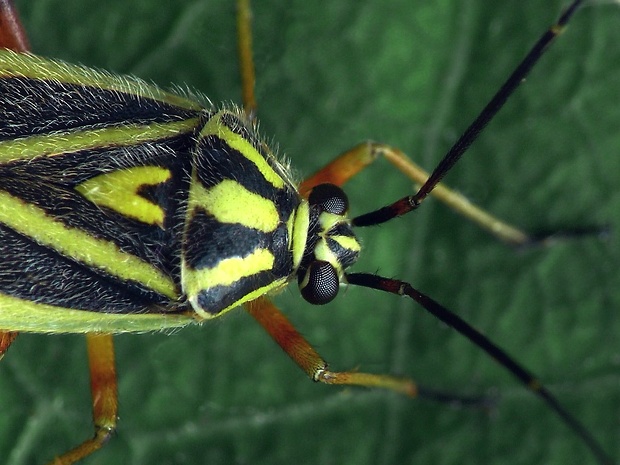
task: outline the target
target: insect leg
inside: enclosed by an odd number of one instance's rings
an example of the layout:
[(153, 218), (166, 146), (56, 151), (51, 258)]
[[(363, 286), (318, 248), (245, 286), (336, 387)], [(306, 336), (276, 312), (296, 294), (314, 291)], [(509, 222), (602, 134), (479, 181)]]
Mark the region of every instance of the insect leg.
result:
[(18, 332), (0, 331), (0, 358), (1, 360), (9, 347), (18, 335)]
[(19, 52), (25, 52), (29, 50), (29, 45), (25, 31), (21, 23), (16, 9), (12, 0), (0, 0), (0, 47), (10, 49)]
[(265, 298), (259, 298), (246, 305), (246, 310), (258, 321), (274, 340), (312, 380), (326, 384), (355, 385), (389, 390), (412, 397), (419, 397), (440, 402), (480, 408), (491, 408), (494, 404), (494, 399), (484, 396), (472, 396), (455, 394), (418, 385), (411, 379), (387, 375), (366, 373), (353, 371), (343, 372), (330, 371), (326, 362), (295, 328), (273, 303)]
[[(299, 189), (302, 196), (307, 196), (311, 188), (319, 184), (328, 182), (340, 186), (376, 160), (379, 156), (383, 156), (419, 186), (423, 185), (428, 179), (429, 175), (411, 160), (401, 151), (384, 144), (368, 142), (358, 145), (347, 151), (302, 183)], [(531, 242), (531, 238), (521, 230), (502, 221), (473, 204), (460, 194), (441, 184), (431, 193), (452, 208), (501, 240), (512, 245), (523, 245)], [(245, 113), (253, 120), (256, 115), (257, 105), (255, 97), (255, 73), (252, 50), (251, 11), (250, 0), (237, 0), (237, 23), (238, 49), (242, 86), (242, 96)]]
[(255, 72), (252, 49), (252, 35), (251, 24), (252, 16), (250, 0), (238, 0), (237, 5), (237, 22), (238, 50), (239, 62), (242, 86), (242, 98), (244, 110), (246, 114), (251, 120), (255, 120), (257, 104), (255, 97)]
[(464, 336), (494, 359), (522, 383), (524, 387), (536, 395), (546, 403), (548, 407), (558, 415), (564, 424), (572, 430), (590, 450), (599, 463), (609, 465), (614, 463), (602, 446), (579, 420), (569, 412), (536, 376), (483, 334), (452, 312), (431, 298), (414, 288), (408, 283), (398, 280), (367, 273), (347, 273), (348, 284), (370, 288), (401, 296), (406, 296), (417, 302), (427, 311), (438, 319)]
[[(405, 153), (389, 145), (372, 142), (364, 142), (346, 151), (316, 173), (301, 183), (299, 190), (303, 196), (307, 196), (312, 187), (322, 183), (331, 183), (341, 186), (380, 157), (384, 158), (391, 162), (395, 167), (418, 185), (422, 185), (427, 181), (429, 174), (411, 160)], [(528, 234), (490, 214), (472, 203), (461, 194), (440, 183), (430, 193), (459, 213), (504, 242), (517, 246), (528, 244), (533, 240)]]
[(91, 388), (93, 412), (93, 418), (95, 429), (94, 436), (61, 456), (54, 459), (49, 465), (70, 465), (89, 455), (103, 446), (110, 438), (116, 429), (118, 407), (117, 384), (114, 356), (113, 338), (111, 334), (90, 333), (86, 335), (91, 381)]
[(309, 343), (301, 335), (284, 315), (267, 298), (259, 298), (249, 303), (246, 307), (247, 311), (252, 315), (271, 336), (274, 340), (312, 380), (328, 384), (342, 384), (384, 388), (414, 397), (418, 395), (418, 388), (412, 380), (389, 376), (355, 372), (332, 372), (327, 369), (327, 364)]
[(448, 151), (416, 194), (400, 199), (392, 204), (352, 219), (355, 226), (367, 226), (379, 224), (417, 209), (425, 199), (465, 153), (476, 139), (480, 133), (495, 116), (518, 87), (524, 81), (528, 74), (544, 53), (566, 27), (571, 18), (580, 6), (583, 0), (574, 0), (565, 10), (556, 23), (549, 28), (537, 41), (525, 57), (475, 119)]

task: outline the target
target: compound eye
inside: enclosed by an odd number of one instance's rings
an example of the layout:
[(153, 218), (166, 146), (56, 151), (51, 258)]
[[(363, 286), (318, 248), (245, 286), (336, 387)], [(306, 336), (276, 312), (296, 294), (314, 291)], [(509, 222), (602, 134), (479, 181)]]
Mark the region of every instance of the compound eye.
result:
[(300, 279), (300, 291), (305, 300), (314, 305), (321, 305), (326, 304), (335, 298), (339, 289), (339, 281), (337, 272), (329, 262), (317, 260), (311, 263), (308, 268), (304, 277)]
[(349, 207), (348, 198), (342, 189), (333, 184), (326, 183), (315, 186), (312, 190), (308, 198), (309, 203), (320, 207), (323, 211), (341, 216), (345, 214)]

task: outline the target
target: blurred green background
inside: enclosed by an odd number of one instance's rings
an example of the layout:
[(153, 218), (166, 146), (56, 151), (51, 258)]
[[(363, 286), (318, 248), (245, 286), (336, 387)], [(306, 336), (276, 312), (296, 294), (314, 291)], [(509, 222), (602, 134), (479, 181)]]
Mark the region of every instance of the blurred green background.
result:
[[(543, 464), (595, 463), (585, 448), (554, 414), (467, 341), (441, 325), (413, 303), (362, 289), (349, 288), (327, 307), (314, 308), (302, 302), (294, 285), (275, 300), (337, 370), (352, 368), (410, 376), (427, 385), (456, 392), (499, 395), (501, 400), (492, 412), (460, 408), (371, 390), (318, 386), (309, 381), (242, 310), (218, 321), (172, 334), (124, 335), (117, 338), (121, 418), (117, 436), (87, 464), (355, 464)], [(529, 229), (607, 224), (612, 232), (607, 242), (592, 238), (561, 243), (551, 248), (517, 251), (504, 246), (433, 199), (413, 215), (361, 233), (365, 251), (356, 269), (407, 279), (490, 336), (543, 379), (564, 405), (587, 425), (615, 460), (620, 460), (620, 191), (620, 5), (593, 1), (576, 14), (570, 27), (446, 181), (498, 216)], [(261, 1), (254, 4), (257, 90), (262, 131), (289, 157), (299, 178), (314, 171), (339, 152), (367, 138), (399, 146), (430, 170), (548, 25), (555, 20), (566, 1), (507, 0), (367, 1), (346, 0), (313, 2)], [(175, 82), (202, 91), (214, 102), (240, 101), (232, 0), (159, 1), (141, 0), (23, 0), (17, 2), (36, 53), (147, 78), (165, 87)], [(81, 336), (21, 335), (0, 365), (0, 459), (12, 465), (41, 464), (92, 434), (85, 348)], [(348, 186), (353, 214), (365, 212), (411, 192), (410, 183), (383, 162)]]

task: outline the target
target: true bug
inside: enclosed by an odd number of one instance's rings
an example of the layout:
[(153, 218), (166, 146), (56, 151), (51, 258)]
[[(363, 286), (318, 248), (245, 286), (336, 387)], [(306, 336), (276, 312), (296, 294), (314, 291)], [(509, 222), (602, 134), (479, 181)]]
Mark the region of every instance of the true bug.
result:
[[(417, 423), (416, 418), (418, 414), (420, 408), (425, 408), (423, 407), (415, 407), (415, 409), (411, 410), (412, 414), (413, 419), (412, 420), (410, 426), (408, 426), (406, 430), (407, 434), (411, 432), (411, 433), (415, 434), (415, 431), (414, 431), (416, 423)], [(362, 317), (363, 313), (362, 314), (363, 310), (362, 305), (358, 303), (359, 304), (350, 304), (353, 306), (351, 307), (355, 309), (355, 315), (357, 316), (356, 321), (360, 321), (360, 324), (364, 324), (364, 320), (366, 319), (366, 316)], [(475, 301), (473, 295), (470, 299), (472, 299), (466, 303), (470, 304), (470, 307), (477, 308), (478, 308), (477, 302), (480, 297), (478, 294), (475, 299)], [(375, 397), (370, 396), (370, 400), (362, 400), (362, 404), (367, 405), (370, 403), (376, 402), (380, 403), (383, 402), (379, 400)], [(354, 364), (356, 362), (359, 360), (360, 355), (358, 352), (355, 356), (352, 354), (350, 358)], [(220, 437), (216, 444), (214, 444), (214, 449), (211, 449), (216, 451), (218, 450), (218, 446), (222, 447), (222, 442)], [(342, 438), (339, 437), (338, 439), (337, 437), (338, 443), (336, 443), (341, 445), (338, 447), (334, 446), (334, 451), (342, 449), (341, 444), (342, 446)], [(388, 455), (392, 452), (389, 452), (395, 449), (391, 448), (394, 446), (384, 446), (388, 448), (387, 449), (383, 449), (384, 453), (388, 454)], [(374, 357), (373, 353), (371, 351), (366, 358), (362, 354), (361, 356), (363, 360), (368, 359), (368, 358), (373, 359)], [(457, 444), (458, 443), (460, 451), (462, 451), (459, 453), (463, 453), (463, 445), (461, 441), (454, 440)], [(375, 244), (381, 241), (373, 238), (371, 240), (369, 235), (369, 239), (366, 240), (370, 243), (371, 241), (374, 245)], [(234, 352), (230, 351), (229, 356), (233, 356), (233, 354), (237, 354), (239, 351), (238, 344)], [(493, 304), (493, 312), (497, 312), (499, 311), (497, 307), (498, 307), (497, 303), (496, 301), (494, 306)], [(205, 337), (204, 333), (202, 332), (199, 334), (201, 335), (197, 335), (197, 339), (204, 339)], [(438, 432), (436, 437), (441, 438), (442, 438), (442, 441), (447, 441), (446, 437), (444, 436), (442, 437)], [(607, 334), (614, 334), (611, 330), (613, 329), (612, 328), (608, 326), (605, 330), (610, 332)], [(413, 450), (418, 450), (419, 444), (416, 444), (411, 446)], [(458, 308), (462, 307), (462, 306), (467, 308), (466, 305), (461, 302), (457, 305)], [(235, 335), (234, 339), (238, 341), (239, 335), (241, 333), (236, 332)], [(156, 449), (151, 452), (154, 455), (151, 457), (158, 457)], [(319, 132), (323, 135), (323, 130), (321, 127), (321, 131), (314, 131), (315, 139), (316, 137), (316, 133)], [(425, 439), (428, 439), (428, 434), (430, 434), (426, 431), (423, 435)], [(546, 430), (550, 428), (555, 430), (555, 427), (551, 427), (547, 425), (547, 426), (542, 429)], [(381, 295), (380, 300), (381, 302), (385, 302), (387, 300), (382, 296)], [(142, 351), (144, 343), (143, 342), (139, 342), (140, 346), (141, 346), (140, 351)], [(510, 256), (512, 261), (513, 259), (514, 261), (514, 256), (510, 253), (505, 254)], [(430, 274), (428, 275), (432, 275), (433, 273), (434, 272), (430, 271), (425, 267), (427, 271), (425, 272)], [(380, 269), (388, 269), (387, 265), (383, 265)], [(381, 319), (385, 318), (381, 315), (379, 316), (375, 316), (375, 318)], [(364, 341), (364, 345), (366, 345), (370, 343), (367, 339)], [(461, 377), (457, 376), (456, 376), (452, 379), (462, 379), (462, 375)], [(366, 338), (370, 337), (372, 333), (374, 336), (374, 332), (366, 335)], [(400, 371), (407, 371), (406, 369), (408, 366), (408, 364), (406, 368), (405, 366), (402, 370), (397, 370)], [(571, 34), (574, 33), (575, 28), (574, 26), (571, 30)], [(340, 360), (339, 361), (339, 365), (342, 364), (344, 365), (344, 361)], [(11, 357), (7, 358), (7, 361), (11, 359), (14, 354), (12, 352)], [(443, 360), (452, 360), (449, 355), (448, 357)], [(321, 315), (321, 319), (325, 318), (324, 314), (322, 312)], [(541, 160), (537, 158), (536, 162), (540, 163), (542, 161)], [(352, 330), (348, 331), (347, 330), (347, 335), (353, 332)], [(559, 379), (563, 379), (566, 377), (562, 376), (558, 376)], [(533, 35), (535, 36), (537, 30), (538, 32), (538, 28), (536, 28), (536, 31), (534, 31)], [(436, 409), (433, 409), (434, 414), (436, 415), (437, 413)], [(312, 428), (308, 430), (313, 432), (314, 435), (314, 428)], [(250, 386), (252, 392), (254, 392), (254, 390), (253, 386)], [(399, 405), (398, 409), (402, 408), (402, 404), (397, 404)], [(199, 460), (201, 461), (203, 460), (203, 456), (201, 455)], [(224, 325), (221, 325), (221, 328), (218, 329), (222, 331)], [(363, 137), (367, 137), (368, 133), (362, 135)], [(318, 422), (319, 423), (323, 423), (319, 417)], [(523, 405), (521, 403), (521, 399), (519, 399), (519, 405)], [(204, 444), (201, 444), (201, 450), (203, 450), (202, 447), (204, 447)], [(365, 430), (367, 426), (368, 425), (363, 424)], [(512, 333), (512, 328), (507, 332)], [(605, 253), (608, 253), (608, 251), (605, 247)], [(613, 321), (616, 321), (612, 319), (614, 318), (612, 317), (608, 317)], [(537, 404), (535, 408), (541, 408)], [(239, 443), (235, 442), (235, 443), (239, 448)], [(333, 457), (334, 455), (333, 453), (329, 454), (329, 455)], [(244, 377), (240, 377), (243, 378), (238, 382), (242, 382)], [(486, 186), (486, 180), (487, 182), (486, 178), (484, 181), (485, 181), (484, 185)], [(53, 453), (57, 452), (56, 448), (52, 453)], [(554, 139), (554, 143), (557, 143), (557, 140)], [(47, 348), (48, 341), (45, 341)], [(491, 382), (488, 384), (495, 385), (495, 383), (491, 383)], [(402, 461), (402, 458), (399, 458), (398, 461)], [(260, 458), (260, 453), (256, 455)], [(417, 352), (414, 352), (414, 355), (417, 355)], [(182, 384), (184, 384), (185, 379), (184, 378)], [(149, 385), (148, 389), (150, 390), (151, 387)], [(389, 229), (387, 228), (383, 228), (383, 230)], [(390, 234), (393, 234), (392, 230), (391, 232), (390, 230)], [(580, 276), (580, 280), (584, 278)], [(607, 413), (611, 410), (607, 409)], [(207, 417), (210, 417), (209, 413), (208, 415), (207, 413)], [(124, 421), (130, 420), (126, 418)], [(542, 251), (540, 256), (542, 256), (543, 252)], [(462, 351), (458, 350), (459, 354)], [(514, 436), (511, 440), (512, 441), (514, 440)], [(425, 442), (421, 440), (420, 443), (421, 443)], [(470, 456), (475, 457), (475, 454)], [(306, 459), (308, 459), (308, 456), (305, 456)], [(477, 171), (479, 167), (476, 166)], [(418, 217), (422, 215), (423, 214), (419, 214)], [(368, 262), (370, 262), (370, 258), (369, 257)], [(469, 416), (469, 414), (465, 415), (463, 416)], [(465, 451), (467, 448), (467, 446), (465, 446)], [(456, 132), (459, 129), (455, 129)], [(378, 139), (381, 136), (377, 136)], [(495, 157), (498, 154), (494, 154)], [(392, 178), (392, 175), (390, 175), (390, 178)], [(368, 201), (370, 203), (372, 199)], [(536, 256), (538, 257), (537, 253), (536, 251)], [(550, 252), (544, 252), (545, 254)], [(348, 293), (352, 295), (352, 292)], [(519, 313), (520, 316), (523, 313)], [(236, 331), (239, 328), (235, 328)], [(600, 332), (596, 334), (600, 335)], [(439, 354), (437, 354), (437, 357), (439, 357)], [(381, 406), (377, 407), (381, 409)], [(188, 437), (192, 435), (188, 434)], [(372, 452), (371, 454), (368, 456), (372, 456)], [(476, 111), (474, 109), (472, 112), (473, 115), (473, 111)], [(474, 301), (476, 304), (477, 305), (474, 305)], [(520, 126), (516, 125), (518, 126), (516, 127), (522, 127)], [(485, 255), (486, 253), (486, 248), (485, 250)], [(291, 377), (288, 377), (287, 375), (287, 379)], [(361, 398), (363, 399), (363, 394)], [(379, 427), (378, 429), (383, 429)], [(529, 40), (527, 43), (529, 44)], [(347, 145), (345, 142), (345, 146)], [(555, 252), (551, 252), (552, 254)], [(613, 379), (611, 382), (613, 383)], [(217, 432), (217, 428), (216, 426), (216, 430)], [(325, 453), (324, 451), (321, 453)], [(537, 223), (534, 224), (538, 224), (538, 221)], [(230, 320), (229, 322), (226, 323), (230, 323)], [(190, 346), (188, 347), (191, 347), (191, 343)], [(335, 357), (331, 357), (334, 358), (335, 360)], [(287, 429), (286, 427), (283, 428)], [(531, 163), (534, 164), (534, 162)], [(526, 197), (525, 194), (524, 197)], [(399, 222), (402, 223), (402, 222), (403, 221)], [(512, 263), (512, 262), (513, 261), (509, 262)], [(562, 347), (564, 347), (563, 344)], [(304, 425), (307, 426), (307, 424)], [(82, 435), (78, 436), (81, 437), (81, 436)], [(325, 441), (328, 442), (328, 440)], [(54, 54), (57, 55), (59, 54)], [(501, 186), (504, 187), (506, 186)], [(370, 246), (369, 249), (371, 248)], [(392, 253), (394, 252), (389, 252)], [(489, 266), (491, 265), (486, 265)], [(601, 283), (596, 283), (599, 284)], [(299, 304), (294, 304), (297, 305)], [(364, 312), (367, 313), (369, 312)], [(371, 320), (366, 320), (369, 321)], [(359, 343), (358, 346), (359, 348)], [(16, 352), (18, 351), (13, 351)], [(266, 368), (261, 368), (264, 369)], [(614, 425), (616, 424), (615, 422)], [(381, 436), (376, 436), (379, 437)], [(372, 449), (375, 450), (377, 449)], [(216, 453), (218, 452), (213, 452)], [(510, 455), (512, 454), (507, 454)], [(479, 458), (478, 461), (480, 460)]]

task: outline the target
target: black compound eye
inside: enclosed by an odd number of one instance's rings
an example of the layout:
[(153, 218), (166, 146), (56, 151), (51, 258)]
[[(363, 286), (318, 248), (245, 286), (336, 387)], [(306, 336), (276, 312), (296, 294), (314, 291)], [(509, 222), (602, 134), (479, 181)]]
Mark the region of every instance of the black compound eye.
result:
[(333, 184), (326, 183), (315, 186), (310, 193), (308, 200), (311, 205), (319, 206), (323, 211), (338, 215), (344, 215), (349, 206), (348, 199), (343, 190), (337, 186)]
[(329, 262), (316, 260), (310, 264), (306, 272), (307, 281), (306, 285), (300, 288), (300, 291), (305, 300), (314, 305), (322, 305), (328, 303), (336, 297), (339, 289), (339, 281), (337, 273), (333, 266)]

